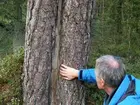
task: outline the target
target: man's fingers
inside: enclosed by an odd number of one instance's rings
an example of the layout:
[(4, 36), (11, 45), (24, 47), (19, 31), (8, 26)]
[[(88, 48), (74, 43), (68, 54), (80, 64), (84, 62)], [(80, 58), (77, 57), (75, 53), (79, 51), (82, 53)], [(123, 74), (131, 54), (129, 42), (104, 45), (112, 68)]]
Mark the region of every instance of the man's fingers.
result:
[(66, 68), (62, 66), (60, 68), (61, 71), (68, 71), (68, 68)]
[(60, 68), (60, 72), (65, 72), (66, 74), (67, 70), (63, 68), (62, 68)]
[(68, 76), (65, 72), (61, 71), (60, 74), (61, 75), (63, 79), (70, 80), (72, 80), (70, 76)]
[(66, 80), (71, 80), (73, 79), (63, 76), (62, 78)]
[(67, 76), (63, 76), (61, 75), (62, 78), (68, 80), (68, 77)]
[(68, 80), (70, 79), (67, 77), (62, 77), (63, 79)]
[(72, 72), (72, 70), (73, 69), (63, 64), (61, 64), (60, 67), (60, 75), (61, 75), (63, 79), (68, 80), (72, 80), (73, 78), (71, 70)]
[(65, 71), (66, 69), (67, 68), (60, 67), (60, 70)]
[(67, 68), (69, 67), (63, 64), (61, 64), (61, 67), (66, 69)]
[(61, 71), (60, 70), (60, 75), (65, 76), (67, 75), (65, 72)]

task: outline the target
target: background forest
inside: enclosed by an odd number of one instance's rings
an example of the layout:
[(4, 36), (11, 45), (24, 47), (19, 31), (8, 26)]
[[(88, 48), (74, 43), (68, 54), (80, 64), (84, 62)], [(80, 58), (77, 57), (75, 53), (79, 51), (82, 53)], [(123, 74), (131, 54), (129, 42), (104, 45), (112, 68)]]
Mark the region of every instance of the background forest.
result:
[[(120, 56), (126, 65), (127, 72), (132, 74), (140, 78), (140, 21), (140, 0), (96, 0), (96, 7), (93, 11), (93, 18), (91, 22), (91, 45), (89, 54), (90, 56), (89, 62), (86, 67), (94, 67), (95, 59), (100, 56), (106, 54), (112, 54), (118, 56)], [(22, 69), (23, 65), (24, 49), (23, 50), (24, 42), (25, 27), (26, 19), (26, 0), (1, 0), (0, 3), (0, 105), (22, 105), (22, 101), (21, 78)], [(87, 105), (101, 105), (103, 101), (102, 101), (104, 93), (96, 88), (96, 86), (92, 85), (84, 84), (87, 88)]]

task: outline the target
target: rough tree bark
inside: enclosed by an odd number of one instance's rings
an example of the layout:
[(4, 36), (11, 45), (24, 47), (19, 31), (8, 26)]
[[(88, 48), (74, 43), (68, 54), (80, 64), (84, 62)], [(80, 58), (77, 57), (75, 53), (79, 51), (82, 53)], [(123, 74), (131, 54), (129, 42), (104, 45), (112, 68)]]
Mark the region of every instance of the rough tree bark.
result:
[[(65, 64), (73, 67), (78, 69), (83, 68), (83, 66), (87, 64), (88, 50), (88, 44), (90, 36), (90, 21), (92, 5), (92, 0), (65, 0), (62, 4), (62, 8), (63, 8), (61, 12), (62, 12), (61, 21), (62, 21), (60, 33), (60, 52), (59, 62), (58, 64), (63, 62)], [(66, 81), (60, 78), (57, 78), (57, 85), (52, 90), (53, 94), (56, 90), (56, 95), (51, 99), (54, 101), (53, 105), (85, 105), (85, 95), (84, 86), (79, 82), (75, 80), (76, 81)], [(56, 76), (53, 77), (57, 77), (57, 74)]]
[(73, 81), (66, 81), (62, 79), (59, 75), (59, 67), (61, 63), (74, 67), (78, 69), (83, 68), (84, 65), (86, 65), (88, 56), (88, 44), (90, 36), (90, 22), (91, 12), (93, 5), (93, 0), (36, 0), (28, 0), (27, 17), (26, 29), (25, 48), (25, 55), (24, 72), (23, 93), (23, 97), (24, 105), (85, 105), (85, 95), (84, 86), (79, 82), (75, 80)]
[(57, 6), (56, 8), (57, 3), (56, 0), (28, 0), (27, 11), (26, 29), (25, 42), (25, 46), (24, 73), (23, 92), (23, 99), (24, 105), (50, 105), (50, 94), (50, 80), (52, 68), (52, 37), (55, 32), (55, 30), (56, 12)]

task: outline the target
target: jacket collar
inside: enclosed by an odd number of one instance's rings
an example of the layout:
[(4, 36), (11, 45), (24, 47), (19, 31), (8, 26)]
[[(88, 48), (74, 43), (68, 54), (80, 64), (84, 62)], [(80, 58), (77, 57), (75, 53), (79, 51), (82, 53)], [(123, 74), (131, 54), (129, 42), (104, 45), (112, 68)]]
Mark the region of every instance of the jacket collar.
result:
[[(119, 86), (112, 98), (109, 103), (109, 105), (114, 105), (118, 102), (121, 97), (126, 91), (128, 88), (130, 83), (130, 79), (129, 78), (127, 74)], [(104, 105), (105, 105), (105, 101), (104, 100)]]

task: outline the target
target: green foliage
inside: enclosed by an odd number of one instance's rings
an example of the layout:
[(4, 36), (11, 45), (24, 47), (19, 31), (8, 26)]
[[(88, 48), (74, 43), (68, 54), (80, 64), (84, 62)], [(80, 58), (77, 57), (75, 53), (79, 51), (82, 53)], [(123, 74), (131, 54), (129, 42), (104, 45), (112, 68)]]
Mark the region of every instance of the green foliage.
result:
[(103, 104), (104, 94), (105, 94), (104, 91), (98, 89), (96, 85), (90, 84), (86, 84), (86, 93), (87, 91), (86, 97), (87, 99), (86, 104), (89, 105), (102, 105)]
[(0, 28), (0, 58), (4, 57), (3, 56), (12, 52), (12, 39), (10, 35), (9, 36), (9, 32), (5, 31), (4, 29)]
[(7, 103), (7, 105), (20, 105), (20, 100), (17, 98), (12, 98), (10, 103)]
[[(92, 39), (92, 43), (90, 51), (90, 57), (88, 65), (90, 67), (94, 67), (95, 63), (95, 61), (98, 57), (102, 55), (109, 54), (122, 57), (123, 60), (126, 66), (127, 73), (135, 76), (140, 79), (140, 47), (139, 49), (140, 43), (140, 16), (139, 12), (140, 4), (140, 0), (113, 0), (106, 0), (108, 1), (102, 0), (97, 0), (96, 6), (97, 12), (95, 18), (94, 22), (93, 20), (91, 31), (93, 32), (91, 33)], [(101, 99), (96, 97), (99, 97), (103, 98), (102, 93), (102, 92), (93, 86), (94, 87), (88, 87), (88, 91), (87, 95), (89, 100), (93, 100), (94, 104), (87, 104), (90, 105), (103, 105), (99, 102), (104, 101)]]
[[(0, 84), (7, 85), (9, 86), (5, 89), (7, 91), (0, 91), (0, 100), (4, 99), (4, 101), (8, 101), (7, 100), (9, 101), (10, 98), (15, 97), (21, 98), (21, 94), (22, 90), (21, 89), (21, 83), (22, 83), (21, 79), (21, 75), (23, 67), (23, 65), (24, 51), (22, 47), (21, 49), (20, 49), (14, 54), (10, 54), (4, 57), (0, 62)], [(17, 105), (15, 104), (10, 104), (13, 105)], [(15, 102), (14, 100), (13, 102)]]
[[(2, 0), (0, 3), (0, 58), (4, 57), (6, 53), (7, 54), (8, 54), (12, 52), (13, 52), (13, 46), (14, 38), (16, 37), (16, 33), (19, 27), (20, 32), (19, 30), (20, 33), (24, 35), (25, 29), (24, 31), (25, 26), (26, 10), (26, 0)], [(17, 7), (21, 8), (21, 12), (20, 13), (17, 11)], [(18, 23), (20, 23), (20, 28), (19, 25), (18, 27), (16, 23), (20, 22)], [(17, 1), (21, 1), (20, 2), (18, 6)], [(20, 14), (20, 19), (18, 19), (18, 17)], [(24, 38), (23, 39), (24, 41)]]

